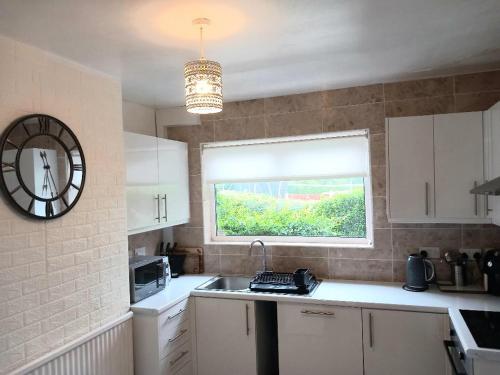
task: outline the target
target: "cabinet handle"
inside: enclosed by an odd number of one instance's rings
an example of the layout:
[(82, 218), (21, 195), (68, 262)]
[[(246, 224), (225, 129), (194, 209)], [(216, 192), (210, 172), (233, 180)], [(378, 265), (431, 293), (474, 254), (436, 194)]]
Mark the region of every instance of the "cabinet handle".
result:
[(188, 330), (186, 329), (182, 329), (179, 334), (174, 337), (169, 339), (168, 342), (170, 343), (174, 342), (185, 334)]
[(167, 208), (167, 196), (165, 193), (162, 199), (164, 202), (165, 216), (163, 216), (163, 220), (164, 218), (166, 222), (168, 221)]
[(160, 196), (159, 194), (153, 199), (157, 201), (157, 210), (158, 216), (153, 218), (156, 222), (157, 220), (159, 224), (160, 222)]
[(335, 315), (335, 313), (333, 312), (315, 311), (307, 310), (302, 310), (301, 312), (302, 314), (311, 315), (329, 316), (334, 317)]
[(427, 182), (425, 182), (425, 215), (428, 216), (429, 216), (429, 183)]
[(486, 216), (488, 216), (490, 212), (494, 211), (492, 210), (494, 209), (489, 208), (489, 194), (486, 194), (485, 197), (486, 212)]
[(249, 320), (249, 308), (248, 304), (245, 304), (246, 321), (246, 334), (248, 337), (250, 333)]
[(182, 351), (180, 355), (178, 357), (173, 360), (172, 359), (169, 363), (171, 368), (173, 366), (186, 355), (190, 352), (188, 351)]
[(370, 348), (373, 348), (374, 344), (373, 329), (373, 317), (372, 313), (369, 313), (369, 344)]
[[(476, 194), (474, 194), (474, 210), (475, 216), (478, 216), (478, 195)], [(477, 186), (477, 181), (474, 181), (474, 188), (478, 187)]]
[(176, 317), (184, 312), (184, 309), (180, 309), (178, 312), (173, 315), (167, 317), (167, 321), (174, 319)]

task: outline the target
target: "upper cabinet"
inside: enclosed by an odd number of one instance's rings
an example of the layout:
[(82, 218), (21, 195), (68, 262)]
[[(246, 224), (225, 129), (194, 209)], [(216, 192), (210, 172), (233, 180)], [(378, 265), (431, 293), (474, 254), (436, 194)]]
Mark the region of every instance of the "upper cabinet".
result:
[[(500, 176), (500, 102), (483, 113), (484, 123), (486, 158), (485, 167), (486, 180), (492, 180)], [(500, 225), (500, 196), (487, 196), (485, 210), (487, 210), (487, 215), (491, 217), (493, 224)]]
[(388, 178), (387, 203), (389, 221), (413, 223), (424, 222), (471, 223), (488, 223), (492, 220), (486, 216), (486, 202), (483, 196), (470, 194), (470, 190), (475, 186), (484, 183), (484, 157), (483, 112), (478, 112), (460, 113), (386, 119), (387, 154), (388, 158), (387, 173)]
[(127, 218), (129, 234), (138, 233), (185, 223), (189, 222), (189, 181), (187, 143), (126, 132), (124, 133), (126, 162), (127, 202)]

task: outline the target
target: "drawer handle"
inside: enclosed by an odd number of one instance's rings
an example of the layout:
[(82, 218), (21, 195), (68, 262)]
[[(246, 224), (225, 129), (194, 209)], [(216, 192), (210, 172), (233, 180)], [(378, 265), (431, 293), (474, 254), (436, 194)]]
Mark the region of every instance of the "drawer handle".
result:
[(178, 334), (174, 337), (169, 339), (168, 342), (170, 343), (174, 342), (185, 334), (188, 330), (186, 329), (182, 329), (179, 334)]
[(329, 316), (334, 317), (336, 313), (332, 312), (315, 311), (307, 310), (302, 310), (301, 312), (302, 314), (313, 315)]
[(170, 366), (171, 367), (172, 367), (180, 360), (186, 355), (190, 352), (188, 351), (183, 351), (178, 357), (174, 359), (169, 362)]
[(178, 312), (173, 315), (167, 317), (167, 321), (174, 319), (176, 317), (181, 314), (185, 311), (184, 309), (180, 309)]

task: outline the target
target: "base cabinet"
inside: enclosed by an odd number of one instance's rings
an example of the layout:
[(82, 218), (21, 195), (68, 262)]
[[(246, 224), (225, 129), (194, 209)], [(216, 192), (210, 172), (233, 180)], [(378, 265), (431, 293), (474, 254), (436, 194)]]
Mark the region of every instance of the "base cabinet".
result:
[(363, 340), (365, 371), (364, 375), (441, 375), (446, 374), (446, 359), (443, 344), (447, 329), (447, 315), (439, 314), (367, 309), (363, 309), (362, 315), (363, 319)]
[(255, 323), (255, 301), (195, 297), (196, 314), (196, 335), (197, 375), (257, 375), (257, 369)]
[(346, 375), (363, 375), (362, 327), (361, 322), (361, 309), (308, 304), (278, 303), (278, 338), (280, 374), (293, 375), (302, 375), (306, 374), (325, 375), (339, 374)]

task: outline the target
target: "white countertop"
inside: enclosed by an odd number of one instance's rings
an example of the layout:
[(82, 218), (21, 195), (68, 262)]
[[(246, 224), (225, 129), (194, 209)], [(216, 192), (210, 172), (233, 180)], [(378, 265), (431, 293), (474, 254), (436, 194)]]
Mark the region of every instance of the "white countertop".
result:
[(173, 278), (164, 290), (145, 299), (135, 304), (131, 305), (131, 310), (136, 314), (143, 314), (156, 315), (160, 314), (179, 302), (187, 298), (196, 287), (204, 283), (214, 277), (216, 275), (184, 275), (177, 278)]
[(389, 309), (407, 311), (428, 312), (449, 314), (459, 338), (467, 355), (473, 357), (494, 360), (500, 360), (500, 351), (478, 348), (459, 312), (459, 309), (492, 311), (500, 311), (500, 297), (484, 294), (444, 293), (435, 286), (424, 292), (409, 292), (402, 289), (402, 283), (329, 280), (322, 281), (311, 296), (288, 295), (253, 292), (240, 292), (197, 290), (195, 288), (210, 280), (215, 275), (185, 275), (171, 281), (167, 289), (138, 303), (131, 306), (133, 313), (139, 313), (157, 315), (189, 296), (260, 300), (321, 304), (357, 307)]

